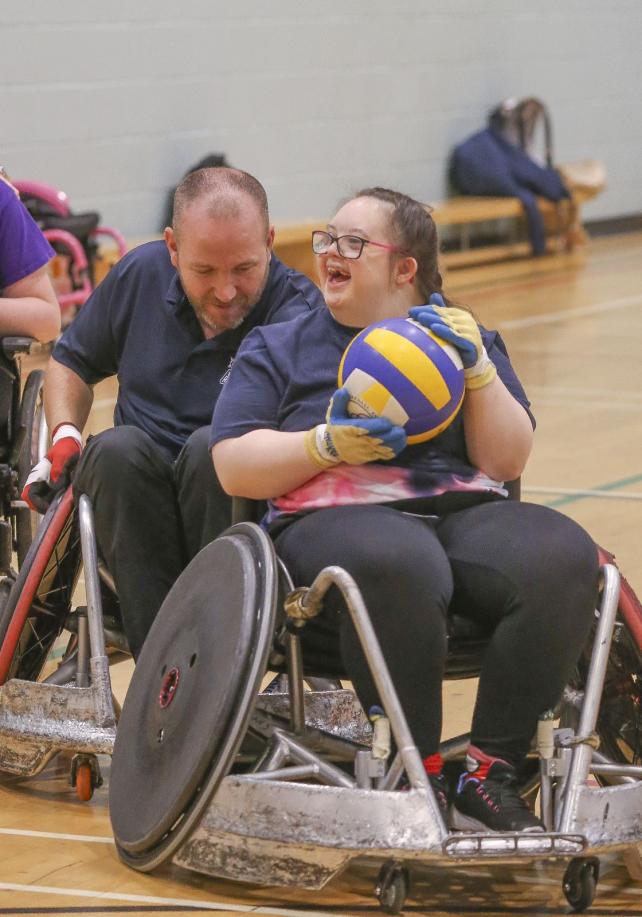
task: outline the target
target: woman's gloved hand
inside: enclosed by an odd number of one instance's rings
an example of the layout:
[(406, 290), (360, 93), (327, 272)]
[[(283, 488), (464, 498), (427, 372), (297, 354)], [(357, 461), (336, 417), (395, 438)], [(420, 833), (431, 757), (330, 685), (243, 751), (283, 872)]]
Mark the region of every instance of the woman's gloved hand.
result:
[(473, 315), (463, 309), (446, 306), (441, 295), (436, 293), (431, 296), (428, 304), (411, 308), (409, 311), (410, 317), (437, 335), (457, 348), (461, 356), (464, 368), (465, 385), (467, 389), (479, 389), (493, 381), (497, 374), (495, 366), (489, 358), (483, 344), (479, 327)]
[(327, 414), (326, 423), (318, 425), (307, 432), (305, 442), (308, 454), (319, 467), (326, 468), (342, 462), (352, 465), (358, 465), (379, 460), (389, 460), (395, 457), (405, 448), (407, 440), (403, 428), (392, 424), (388, 419), (380, 417), (372, 418), (361, 418), (349, 416), (346, 410), (351, 397), (347, 389), (340, 388), (332, 397)]

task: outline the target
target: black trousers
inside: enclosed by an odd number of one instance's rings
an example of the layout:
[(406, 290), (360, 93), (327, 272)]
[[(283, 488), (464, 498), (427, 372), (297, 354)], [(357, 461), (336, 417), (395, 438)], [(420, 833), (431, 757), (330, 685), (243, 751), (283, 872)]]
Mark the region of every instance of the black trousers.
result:
[[(518, 765), (528, 750), (540, 714), (557, 704), (590, 629), (597, 598), (598, 564), (595, 544), (579, 525), (556, 511), (534, 504), (505, 501), (481, 504), (429, 522), (385, 506), (365, 505), (318, 510), (293, 522), (275, 538), (277, 550), (298, 585), (309, 585), (321, 568), (334, 563), (346, 568), (360, 587), (412, 733), (423, 757), (438, 750), (442, 724), (441, 689), (446, 649), (446, 615), (449, 610), (490, 626), (494, 631), (483, 662), (470, 740), (483, 750)], [(328, 648), (333, 631), (344, 665), (366, 711), (379, 700), (358, 640), (337, 589), (330, 590), (318, 627)]]
[(180, 573), (199, 550), (229, 526), (231, 519), (231, 500), (223, 491), (215, 474), (208, 446), (209, 427), (200, 428), (189, 438), (176, 461), (172, 463), (145, 432), (131, 426), (121, 426), (106, 431), (90, 439), (81, 457), (74, 479), (74, 493), (77, 500), (83, 492), (90, 497), (94, 509), (96, 533), (99, 550), (116, 583), (125, 632), (135, 657), (139, 654), (144, 640), (167, 593)]

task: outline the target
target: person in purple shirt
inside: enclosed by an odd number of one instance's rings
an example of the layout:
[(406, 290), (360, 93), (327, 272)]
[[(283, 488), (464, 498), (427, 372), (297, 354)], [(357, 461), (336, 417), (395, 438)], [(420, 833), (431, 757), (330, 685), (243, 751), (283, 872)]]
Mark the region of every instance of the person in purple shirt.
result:
[(58, 335), (60, 330), (60, 310), (52, 284), (47, 272), (47, 265), (55, 253), (20, 200), (16, 191), (0, 167), (0, 336), (25, 335), (42, 342), (50, 341)]

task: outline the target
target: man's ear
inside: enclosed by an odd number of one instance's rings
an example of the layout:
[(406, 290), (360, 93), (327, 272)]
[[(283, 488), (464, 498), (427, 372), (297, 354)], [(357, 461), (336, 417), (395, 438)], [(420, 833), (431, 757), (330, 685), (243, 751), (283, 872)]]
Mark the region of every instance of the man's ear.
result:
[(176, 237), (174, 230), (170, 227), (166, 227), (164, 231), (164, 238), (170, 257), (172, 265), (176, 268), (177, 266), (177, 259), (178, 255)]
[(274, 225), (270, 225), (268, 233), (267, 242), (267, 247), (270, 252), (273, 248), (275, 234), (275, 229)]
[(396, 284), (401, 287), (414, 282), (417, 274), (418, 264), (415, 258), (410, 256), (406, 256), (398, 259), (395, 266), (394, 273)]

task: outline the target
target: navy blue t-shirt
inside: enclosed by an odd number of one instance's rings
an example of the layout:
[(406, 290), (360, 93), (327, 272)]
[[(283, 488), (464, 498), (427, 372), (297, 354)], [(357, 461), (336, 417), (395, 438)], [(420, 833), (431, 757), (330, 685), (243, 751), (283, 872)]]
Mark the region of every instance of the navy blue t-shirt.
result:
[(256, 326), (290, 319), (324, 304), (320, 291), (308, 278), (284, 265), (276, 256), (272, 256), (267, 283), (260, 300), (238, 328), (223, 333), (212, 339), (206, 339), (192, 307), (186, 298), (164, 241), (155, 241), (136, 248), (117, 263), (87, 301), (55, 347), (53, 358), (68, 367), (90, 385), (114, 374), (118, 375), (119, 391), (114, 414), (115, 425), (130, 424), (144, 430), (172, 458), (177, 455), (188, 436), (199, 427), (209, 424), (213, 408), (242, 340)]
[[(215, 409), (212, 421), (211, 445), (229, 438), (236, 438), (256, 429), (270, 429), (288, 432), (304, 431), (324, 421), (329, 402), (337, 387), (338, 366), (345, 348), (360, 329), (340, 325), (326, 308), (277, 326), (257, 328), (248, 337), (241, 348)], [(430, 441), (408, 446), (394, 460), (355, 466), (340, 464), (323, 471), (297, 489), (270, 502), (269, 523), (282, 514), (299, 513), (322, 507), (360, 503), (391, 503), (409, 510), (432, 511), (438, 508), (441, 495), (464, 494), (466, 501), (507, 496), (502, 482), (493, 481), (471, 464), (467, 454), (461, 411), (447, 429)], [(511, 366), (504, 343), (498, 333), (481, 328), (484, 345), (505, 386), (524, 407), (534, 424), (527, 397)], [(450, 508), (463, 502), (450, 499)]]

